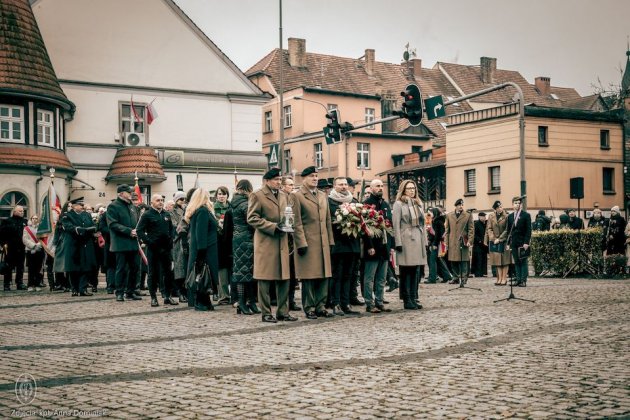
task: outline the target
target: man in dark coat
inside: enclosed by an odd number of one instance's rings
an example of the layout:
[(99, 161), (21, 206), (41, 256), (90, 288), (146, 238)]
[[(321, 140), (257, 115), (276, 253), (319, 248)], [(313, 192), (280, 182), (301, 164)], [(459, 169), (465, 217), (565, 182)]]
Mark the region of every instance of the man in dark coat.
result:
[(508, 217), (508, 221), (507, 230), (509, 233), (510, 242), (509, 242), (515, 267), (516, 286), (525, 287), (527, 282), (528, 274), (528, 266), (529, 244), (531, 237), (531, 217), (527, 211), (522, 211), (522, 197), (514, 197), (512, 201), (514, 210)]
[(115, 282), (117, 301), (123, 302), (125, 293), (128, 299), (135, 300), (142, 300), (140, 296), (135, 294), (136, 282), (140, 266), (139, 247), (136, 228), (138, 220), (137, 208), (132, 204), (131, 199), (132, 188), (125, 183), (117, 187), (118, 198), (109, 205), (106, 213), (108, 226), (110, 231), (110, 251), (116, 254), (116, 278)]
[(537, 214), (534, 222), (533, 223), (532, 229), (535, 231), (549, 231), (551, 226), (551, 219), (547, 216), (546, 215), (544, 210), (539, 210), (538, 214)]
[(102, 251), (103, 255), (103, 262), (106, 279), (106, 290), (108, 294), (113, 294), (115, 289), (115, 271), (116, 267), (115, 254), (110, 251), (110, 247), (111, 241), (109, 228), (107, 224), (107, 220), (106, 211), (100, 215), (97, 226), (97, 230), (101, 235), (104, 243), (101, 251), (97, 250), (98, 253)]
[(576, 213), (575, 209), (569, 209), (568, 208), (567, 213), (569, 217), (569, 228), (573, 230), (579, 230), (584, 229), (584, 224), (582, 219), (576, 215)]
[(160, 306), (157, 300), (157, 291), (158, 283), (162, 295), (164, 298), (164, 304), (177, 305), (177, 301), (171, 297), (171, 291), (173, 290), (171, 265), (172, 265), (171, 251), (174, 237), (174, 229), (169, 212), (164, 210), (164, 198), (159, 194), (154, 194), (151, 198), (151, 208), (143, 213), (138, 224), (137, 231), (138, 237), (147, 245), (148, 275), (148, 287), (151, 299), (151, 306), (154, 307)]
[(25, 259), (25, 247), (23, 241), (23, 230), (27, 225), (27, 221), (24, 217), (24, 208), (21, 206), (17, 206), (13, 209), (12, 216), (3, 221), (0, 227), (0, 244), (3, 248), (5, 253), (5, 261), (8, 266), (4, 273), (4, 291), (10, 290), (13, 268), (16, 272), (16, 287), (19, 291), (28, 289), (23, 283), (23, 278)]
[(359, 314), (351, 309), (350, 304), (350, 288), (354, 281), (354, 272), (356, 264), (360, 254), (360, 239), (342, 233), (342, 227), (338, 224), (334, 223), (335, 218), (335, 214), (342, 204), (358, 203), (357, 201), (348, 190), (348, 185), (346, 177), (338, 177), (334, 179), (334, 186), (328, 197), (331, 217), (333, 220), (333, 235), (335, 243), (331, 251), (333, 280), (331, 302), (334, 314), (342, 316), (346, 314)]
[(487, 276), (488, 251), (488, 247), (484, 242), (486, 227), (487, 224), (486, 215), (483, 211), (478, 214), (478, 219), (474, 223), (474, 231), (473, 254), (471, 271), (475, 277), (483, 277)]
[(621, 216), (619, 206), (615, 206), (611, 208), (611, 214), (607, 236), (606, 253), (610, 255), (618, 254), (623, 255), (625, 254), (625, 236), (626, 220)]
[(63, 257), (65, 261), (64, 265), (68, 273), (72, 289), (72, 296), (90, 296), (93, 294), (87, 290), (89, 273), (95, 269), (97, 264), (94, 246), (94, 235), (96, 231), (91, 215), (84, 211), (84, 204), (83, 197), (70, 201), (72, 209), (64, 214), (61, 220), (64, 238), (63, 241), (64, 250)]

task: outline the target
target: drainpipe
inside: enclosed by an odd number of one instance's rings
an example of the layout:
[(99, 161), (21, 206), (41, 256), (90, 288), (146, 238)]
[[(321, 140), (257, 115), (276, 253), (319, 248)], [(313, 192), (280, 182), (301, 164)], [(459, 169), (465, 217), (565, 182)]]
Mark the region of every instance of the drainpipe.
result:
[(39, 204), (39, 185), (40, 183), (43, 179), (43, 172), (46, 168), (42, 165), (40, 165), (39, 168), (40, 174), (38, 178), (36, 179), (35, 184), (35, 197), (33, 210), (30, 215), (37, 214), (39, 214), (37, 212)]

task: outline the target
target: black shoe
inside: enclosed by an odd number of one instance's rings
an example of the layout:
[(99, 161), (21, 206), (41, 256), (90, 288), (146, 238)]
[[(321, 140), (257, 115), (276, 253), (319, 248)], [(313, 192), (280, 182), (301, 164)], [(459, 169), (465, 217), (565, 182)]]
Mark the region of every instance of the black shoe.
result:
[(301, 307), (294, 303), (291, 303), (289, 306), (289, 310), (292, 311), (301, 311), (302, 309)]
[(352, 305), (357, 306), (364, 306), (365, 304), (366, 303), (362, 301), (357, 298), (353, 298), (355, 299), (351, 299), (349, 303)]
[(257, 306), (255, 302), (252, 302), (247, 305), (252, 313), (256, 314), (260, 314), (261, 312)]
[(98, 291), (97, 287), (92, 287), (92, 293), (97, 293)]
[(519, 287), (526, 287), (526, 281), (521, 281), (517, 283), (516, 286)]
[(93, 293), (89, 292), (88, 290), (84, 290), (84, 291), (80, 293), (80, 296), (93, 296)]
[(424, 284), (436, 284), (437, 282), (436, 280), (430, 281), (431, 280), (428, 280), (424, 281)]
[(158, 307), (159, 305), (158, 301), (156, 297), (152, 297), (151, 300), (151, 307)]
[(381, 313), (381, 310), (375, 307), (370, 306), (366, 306), (366, 312), (371, 313)]
[(448, 282), (450, 284), (458, 284), (460, 283), (459, 279), (453, 279)]
[(207, 311), (214, 310), (209, 308), (211, 307), (201, 304), (198, 303), (194, 305), (195, 310), (198, 311)]
[(310, 311), (306, 313), (306, 318), (309, 319), (316, 319), (318, 318), (317, 314), (313, 311)]
[(442, 283), (447, 283), (451, 281), (451, 279), (443, 279), (439, 282)]
[(71, 295), (72, 297), (76, 297), (80, 295), (79, 294), (77, 291), (73, 291)]
[(323, 311), (316, 312), (316, 314), (318, 317), (322, 317), (329, 318), (334, 317), (334, 314), (331, 313), (325, 310), (321, 310)]
[(272, 315), (263, 315), (262, 318), (262, 322), (275, 323), (277, 322), (277, 319)]
[(107, 294), (114, 294), (114, 290), (112, 289), (106, 289)]
[(276, 318), (279, 321), (286, 321), (291, 322), (296, 321), (299, 319), (289, 314), (286, 315), (277, 315)]
[(405, 310), (417, 310), (418, 308), (418, 306), (413, 302), (405, 302), (404, 307)]
[(127, 294), (127, 299), (132, 300), (142, 300), (142, 297), (134, 293)]
[(27, 286), (23, 284), (20, 284), (16, 286), (16, 290), (27, 290), (28, 288)]
[(179, 300), (180, 303), (187, 303), (188, 301), (187, 297), (183, 295), (180, 295), (178, 300)]
[(11, 288), (9, 286), (5, 286), (4, 289), (4, 291), (11, 291)]
[[(391, 312), (392, 310), (388, 308), (384, 307), (384, 305), (376, 305), (375, 307), (379, 309), (382, 312)], [(383, 302), (386, 303), (386, 301)]]
[(170, 297), (164, 299), (164, 304), (174, 305), (178, 305), (179, 303), (174, 298)]
[(138, 296), (148, 296), (148, 295), (145, 291), (139, 290), (135, 290), (133, 293)]
[(124, 298), (123, 295), (117, 295), (116, 297), (116, 301), (119, 302), (124, 302)]
[(248, 306), (244, 304), (239, 304), (237, 307), (237, 314), (248, 315), (252, 315), (254, 314)]
[(71, 290), (71, 289), (67, 287), (62, 291), (66, 292), (70, 292)]
[(333, 308), (333, 314), (339, 316), (345, 316), (345, 311), (344, 313), (343, 309), (338, 305)]
[(342, 311), (347, 315), (357, 315), (360, 313), (357, 311), (352, 310), (352, 308), (348, 306), (349, 307), (341, 307)]
[(383, 304), (389, 304), (390, 302), (384, 299), (383, 302)]

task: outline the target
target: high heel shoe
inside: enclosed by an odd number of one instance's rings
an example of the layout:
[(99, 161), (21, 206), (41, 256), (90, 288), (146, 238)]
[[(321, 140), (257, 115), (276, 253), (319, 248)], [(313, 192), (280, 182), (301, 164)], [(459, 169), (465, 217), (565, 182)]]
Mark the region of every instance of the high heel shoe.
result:
[(260, 314), (261, 312), (258, 307), (257, 307), (255, 302), (250, 302), (247, 306), (253, 314)]
[(237, 307), (237, 314), (248, 315), (253, 315), (253, 313), (247, 305), (238, 303), (240, 304)]

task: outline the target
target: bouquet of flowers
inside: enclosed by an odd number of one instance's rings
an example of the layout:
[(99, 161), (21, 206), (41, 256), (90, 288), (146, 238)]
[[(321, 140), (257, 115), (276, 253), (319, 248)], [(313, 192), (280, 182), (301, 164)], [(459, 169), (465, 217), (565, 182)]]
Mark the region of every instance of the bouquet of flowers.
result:
[(217, 222), (218, 222), (218, 233), (221, 234), (223, 233), (223, 229), (224, 225), (225, 214), (221, 214)]
[(357, 238), (361, 235), (372, 237), (382, 237), (387, 233), (391, 234), (392, 230), (391, 224), (384, 216), (383, 212), (375, 209), (375, 206), (358, 203), (344, 203), (339, 206), (333, 217), (333, 224), (340, 225), (343, 234)]

